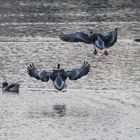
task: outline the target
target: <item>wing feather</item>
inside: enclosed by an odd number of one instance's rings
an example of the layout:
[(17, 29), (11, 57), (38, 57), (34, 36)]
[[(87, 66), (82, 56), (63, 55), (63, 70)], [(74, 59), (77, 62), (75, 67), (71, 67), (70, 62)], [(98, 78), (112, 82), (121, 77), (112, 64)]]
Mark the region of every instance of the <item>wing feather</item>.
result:
[(87, 75), (90, 69), (90, 64), (88, 62), (84, 62), (82, 66), (80, 68), (71, 70), (72, 71), (67, 71), (67, 74), (70, 80), (76, 80), (82, 77), (82, 76)]
[(29, 65), (27, 69), (28, 74), (32, 77), (37, 78), (35, 79), (40, 80), (44, 82), (45, 82), (49, 81), (49, 77), (51, 73), (52, 72), (46, 72), (45, 70), (43, 71), (38, 71), (35, 67), (33, 63)]
[(107, 48), (112, 46), (116, 43), (117, 39), (117, 30), (115, 28), (115, 30), (108, 33), (105, 37), (106, 42), (106, 46)]
[(91, 37), (87, 34), (82, 32), (74, 32), (76, 33), (65, 34), (61, 33), (59, 36), (60, 39), (67, 42), (83, 42), (89, 44), (91, 43), (90, 38)]

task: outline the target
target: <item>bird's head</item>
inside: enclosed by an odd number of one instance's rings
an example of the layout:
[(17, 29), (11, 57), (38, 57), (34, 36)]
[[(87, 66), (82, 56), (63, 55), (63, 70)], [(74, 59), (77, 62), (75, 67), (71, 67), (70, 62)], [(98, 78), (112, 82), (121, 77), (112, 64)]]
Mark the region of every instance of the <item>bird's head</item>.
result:
[(2, 90), (3, 88), (8, 86), (8, 83), (7, 82), (3, 82), (2, 85)]
[(118, 28), (116, 26), (115, 31), (118, 31)]
[(93, 31), (88, 32), (91, 34), (93, 34)]

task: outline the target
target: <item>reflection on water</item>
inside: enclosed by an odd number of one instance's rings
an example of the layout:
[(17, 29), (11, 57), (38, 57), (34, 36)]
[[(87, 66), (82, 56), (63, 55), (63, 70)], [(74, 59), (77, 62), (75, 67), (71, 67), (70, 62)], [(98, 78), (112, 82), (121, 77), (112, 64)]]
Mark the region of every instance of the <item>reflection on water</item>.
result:
[(66, 105), (54, 105), (53, 108), (56, 113), (57, 114), (59, 115), (57, 116), (63, 117), (65, 115), (66, 109)]

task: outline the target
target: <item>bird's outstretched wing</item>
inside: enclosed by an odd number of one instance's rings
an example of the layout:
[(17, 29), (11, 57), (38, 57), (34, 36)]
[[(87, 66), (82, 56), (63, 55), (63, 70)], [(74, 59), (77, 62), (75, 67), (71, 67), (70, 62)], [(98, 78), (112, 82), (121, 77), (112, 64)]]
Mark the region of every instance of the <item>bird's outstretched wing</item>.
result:
[(74, 33), (66, 34), (60, 33), (59, 38), (64, 41), (69, 42), (83, 42), (89, 44), (91, 43), (90, 39), (90, 35), (87, 34), (83, 32), (76, 32)]
[(110, 47), (114, 45), (116, 43), (117, 39), (117, 31), (118, 31), (116, 27), (115, 30), (110, 32), (105, 36), (106, 44), (107, 44), (106, 47)]
[(84, 62), (82, 66), (80, 68), (71, 70), (72, 71), (67, 71), (67, 74), (70, 80), (76, 80), (87, 74), (88, 74), (88, 73), (90, 69), (90, 64), (88, 62)]
[(35, 79), (40, 80), (44, 82), (45, 82), (49, 81), (49, 77), (51, 73), (52, 72), (46, 72), (45, 70), (43, 71), (38, 71), (35, 67), (33, 63), (29, 65), (27, 69), (28, 74), (32, 77), (37, 78)]

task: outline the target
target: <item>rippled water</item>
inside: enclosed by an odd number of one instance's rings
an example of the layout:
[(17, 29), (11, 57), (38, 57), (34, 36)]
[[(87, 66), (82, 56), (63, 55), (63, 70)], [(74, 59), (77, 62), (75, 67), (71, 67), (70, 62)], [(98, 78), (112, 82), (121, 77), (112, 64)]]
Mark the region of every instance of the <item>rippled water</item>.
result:
[[(140, 38), (139, 6), (139, 2), (130, 0), (125, 2), (120, 0), (116, 1), (105, 0), (100, 2), (91, 0), (69, 1), (36, 1), (29, 0), (27, 1), (1, 1), (0, 10), (0, 53), (0, 82), (6, 81), (11, 82), (22, 80), (19, 94), (0, 93), (0, 103), (1, 107), (0, 114), (0, 139), (5, 140), (27, 140), (25, 139), (42, 140), (82, 140), (139, 140), (140, 134), (140, 54), (140, 43), (134, 42), (134, 38)], [(72, 69), (81, 66), (84, 61), (88, 61), (91, 65), (91, 70), (88, 75), (76, 81), (67, 80), (68, 88), (66, 92), (55, 92), (48, 89), (53, 89), (52, 82), (45, 83), (29, 77), (27, 73), (27, 67), (30, 63), (34, 63), (38, 69), (45, 70), (51, 69), (59, 63), (66, 69)], [(119, 27), (118, 41), (113, 47), (109, 49), (109, 56), (106, 57), (102, 55), (93, 56), (91, 50), (93, 46), (81, 43), (69, 43), (63, 42), (57, 37), (60, 31), (65, 32), (86, 31), (92, 30), (96, 32), (106, 33), (115, 28)]]

